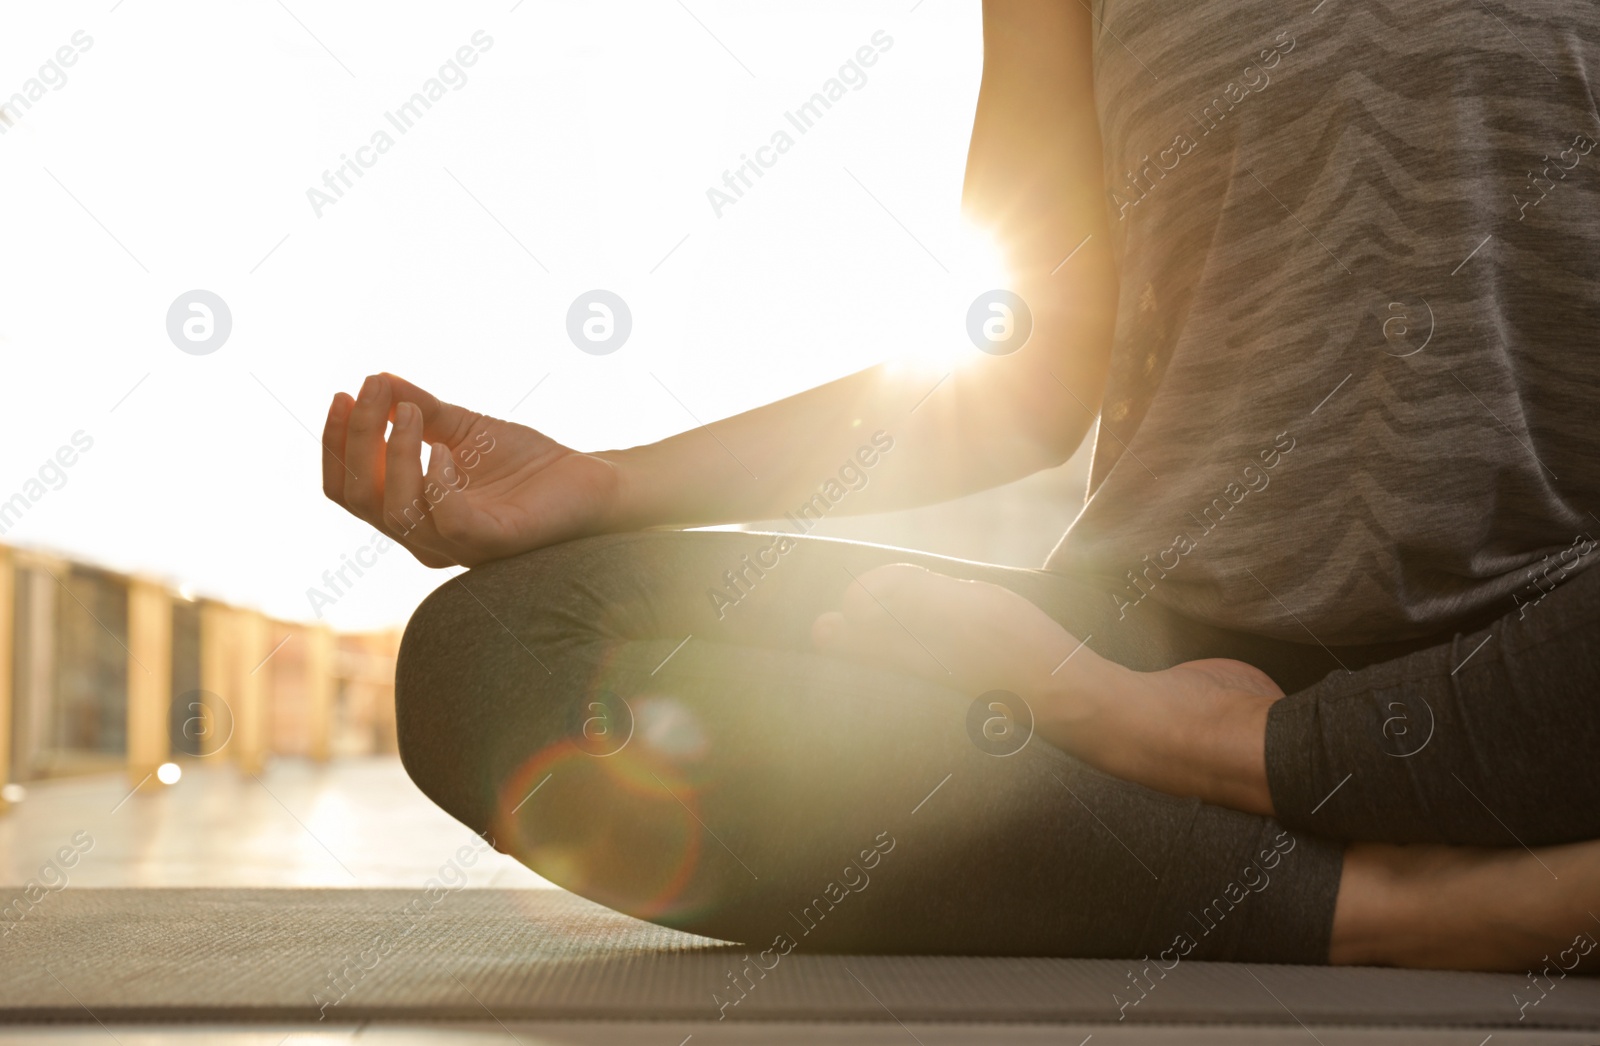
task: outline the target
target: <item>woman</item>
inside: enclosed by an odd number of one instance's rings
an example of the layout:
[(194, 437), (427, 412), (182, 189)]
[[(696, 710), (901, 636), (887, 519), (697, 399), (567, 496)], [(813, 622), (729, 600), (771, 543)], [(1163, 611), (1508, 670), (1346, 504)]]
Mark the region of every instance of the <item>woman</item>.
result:
[[(1600, 605), (1597, 439), (1584, 409), (1600, 376), (1587, 336), (1600, 325), (1594, 101), (1581, 71), (1600, 60), (1600, 13), (1553, 3), (1397, 6), (1198, 0), (1179, 13), (1113, 0), (985, 0), (983, 66), (963, 206), (1003, 244), (1033, 326), (1022, 349), (981, 359), (929, 392), (926, 380), (879, 367), (648, 446), (591, 455), (443, 401), (392, 375), (375, 375), (329, 408), (323, 466), (327, 496), (402, 541), (424, 564), (473, 566), (427, 599), (407, 629), (396, 686), (402, 758), (417, 784), (445, 809), (553, 881), (625, 912), (724, 939), (838, 950), (1192, 958), (1522, 970), (1600, 934), (1600, 775), (1593, 698)], [(818, 538), (678, 529), (737, 521), (879, 511), (946, 500), (1062, 463), (1099, 415), (1089, 503), (1042, 570), (1010, 569)]]

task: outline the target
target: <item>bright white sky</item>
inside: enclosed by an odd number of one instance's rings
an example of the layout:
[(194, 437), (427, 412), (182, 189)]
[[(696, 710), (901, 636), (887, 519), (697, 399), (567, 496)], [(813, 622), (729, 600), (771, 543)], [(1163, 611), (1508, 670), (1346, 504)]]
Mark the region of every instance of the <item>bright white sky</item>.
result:
[[(321, 497), (316, 438), (330, 396), (378, 369), (394, 370), (452, 400), (535, 426), (582, 450), (646, 443), (694, 424), (651, 373), (706, 422), (817, 384), (920, 345), (940, 354), (960, 345), (974, 292), (959, 263), (958, 197), (982, 52), (978, 0), (731, 2), (727, 0), (536, 0), (438, 4), (96, 1), (8, 5), (0, 38), (0, 97), (11, 97), (80, 29), (93, 43), (0, 139), (0, 195), (5, 207), (0, 336), (6, 387), (0, 502), (17, 492), (80, 429), (94, 445), (3, 539), (157, 577), (288, 619), (311, 619), (306, 591), (372, 532)], [(875, 68), (719, 219), (705, 194), (881, 29), (894, 40)], [(395, 548), (326, 614), (341, 629), (397, 624), (443, 578)], [(603, 358), (578, 351), (566, 337), (565, 313), (576, 294), (599, 286), (619, 292), (632, 308), (634, 333), (622, 350)], [(195, 287), (221, 295), (233, 314), (230, 339), (210, 356), (181, 353), (167, 335), (168, 306)], [(384, 120), (480, 28), (494, 42), (453, 89), (403, 136)], [(397, 141), (338, 203), (315, 215), (306, 192), (381, 127)]]

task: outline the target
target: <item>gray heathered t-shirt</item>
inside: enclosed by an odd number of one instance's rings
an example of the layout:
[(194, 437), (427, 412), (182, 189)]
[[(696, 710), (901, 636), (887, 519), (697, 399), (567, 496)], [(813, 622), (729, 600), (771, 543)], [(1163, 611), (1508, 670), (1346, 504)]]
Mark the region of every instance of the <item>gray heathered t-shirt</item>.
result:
[(1340, 644), (1412, 638), (1495, 613), (1536, 613), (1541, 594), (1600, 557), (1600, 301), (1600, 119), (1586, 69), (1600, 69), (1600, 4), (1593, 0), (1186, 0), (1097, 0), (1094, 63), (1114, 252), (1122, 275), (1117, 330), (1086, 507), (1046, 563), (1052, 569), (1109, 575), (1127, 617), (1147, 598), (1209, 622), (1291, 640)]

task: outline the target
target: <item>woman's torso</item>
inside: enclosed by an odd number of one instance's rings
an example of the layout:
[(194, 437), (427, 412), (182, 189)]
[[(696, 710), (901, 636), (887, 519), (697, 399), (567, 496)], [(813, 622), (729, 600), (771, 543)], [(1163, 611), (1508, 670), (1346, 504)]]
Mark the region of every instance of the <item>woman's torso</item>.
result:
[(1111, 231), (1121, 279), (1117, 334), (1086, 506), (1046, 566), (1109, 576), (1125, 616), (1149, 598), (1206, 621), (1277, 637), (1335, 644), (1399, 640), (1533, 604), (1560, 579), (1600, 558), (1590, 535), (1600, 535), (1600, 354), (1600, 119), (1582, 69), (1600, 61), (1600, 5), (1453, 0), (1418, 2), (1200, 0), (1178, 7), (1128, 0), (1096, 0), (1095, 84), (1105, 152)]

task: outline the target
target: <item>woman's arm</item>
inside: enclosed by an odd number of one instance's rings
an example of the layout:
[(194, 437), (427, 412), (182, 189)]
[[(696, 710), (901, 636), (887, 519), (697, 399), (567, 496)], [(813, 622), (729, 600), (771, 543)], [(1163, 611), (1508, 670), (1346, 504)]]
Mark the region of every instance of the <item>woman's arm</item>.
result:
[[(663, 526), (690, 526), (775, 518), (804, 504), (881, 429), (893, 440), (893, 452), (836, 511), (858, 513), (929, 504), (1005, 483), (1065, 461), (1080, 444), (1099, 405), (1110, 348), (1117, 285), (1107, 242), (1098, 128), (1093, 104), (1089, 12), (1074, 0), (985, 0), (985, 57), (962, 203), (968, 220), (992, 233), (1015, 275), (1009, 289), (1024, 297), (1033, 316), (1033, 336), (1013, 355), (976, 357), (932, 390), (939, 375), (890, 366), (876, 367), (648, 446), (593, 454), (575, 452), (530, 429), (451, 405), (392, 375), (373, 375), (354, 399), (340, 392), (330, 406), (324, 433), (324, 489), (333, 501), (394, 536), (426, 565), (474, 564), (591, 534)], [(419, 462), (424, 443), (433, 449), (426, 473)]]
[(1106, 374), (1115, 308), (1116, 280), (1107, 238), (1099, 132), (1092, 91), (1091, 18), (1076, 0), (985, 0), (984, 65), (966, 171), (963, 210), (969, 222), (993, 234), (1014, 276), (1011, 288), (1031, 306), (1035, 331), (1025, 347), (1012, 355), (980, 358), (958, 369), (924, 401), (938, 375), (880, 366), (645, 447), (599, 455), (617, 465), (621, 479), (613, 529), (710, 524), (777, 517), (804, 502), (879, 428), (894, 439), (894, 451), (864, 489), (839, 504), (839, 512), (860, 513), (933, 503), (1002, 484), (1061, 463), (1074, 452), (1094, 419)]

